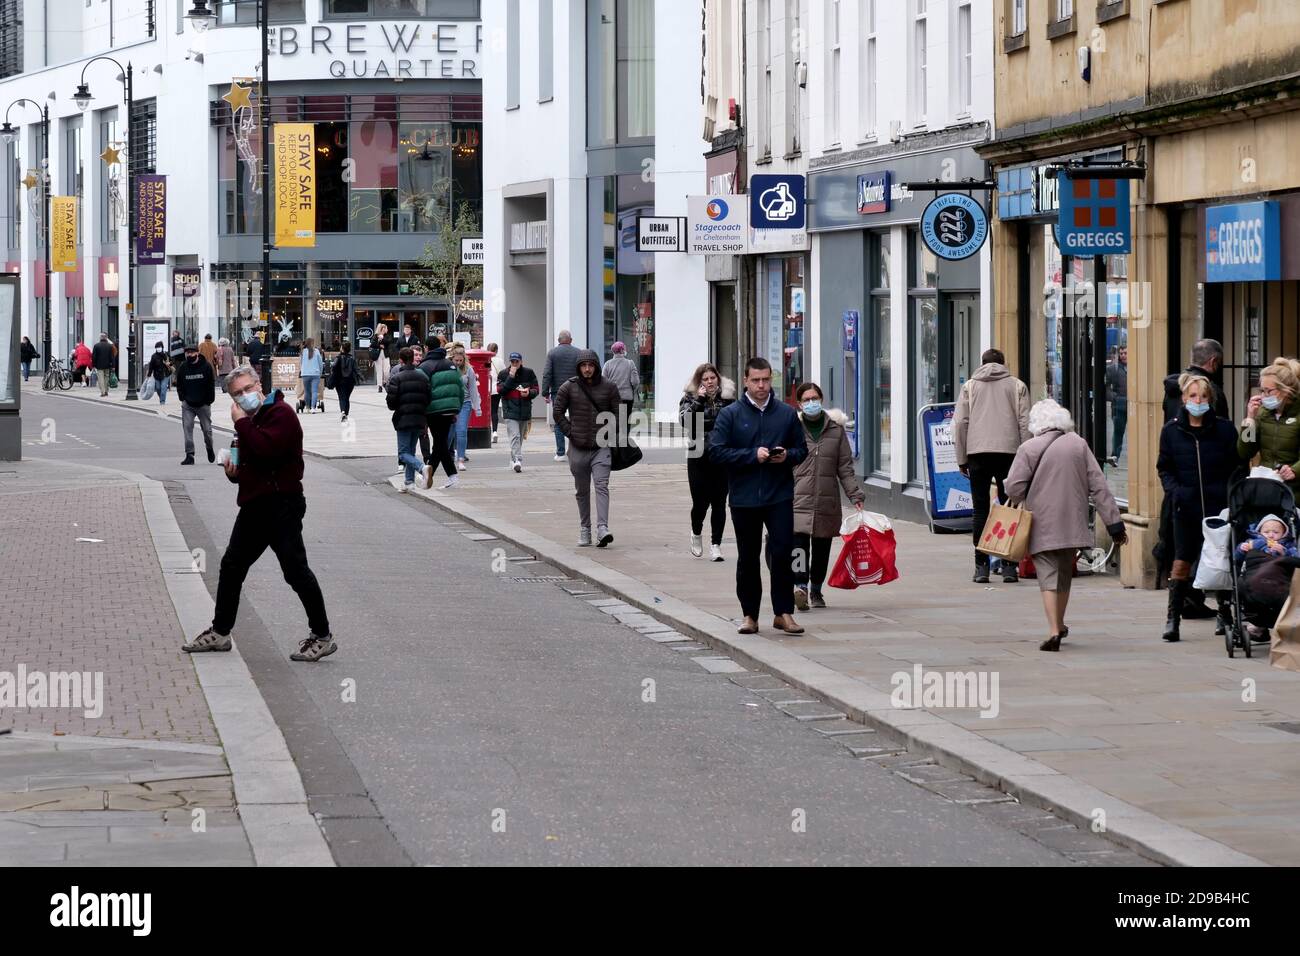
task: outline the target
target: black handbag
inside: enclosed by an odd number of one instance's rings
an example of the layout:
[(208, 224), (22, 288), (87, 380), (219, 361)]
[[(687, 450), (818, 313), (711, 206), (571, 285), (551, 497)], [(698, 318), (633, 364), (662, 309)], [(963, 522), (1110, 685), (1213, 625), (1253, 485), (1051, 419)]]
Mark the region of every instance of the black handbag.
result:
[(630, 436), (625, 438), (625, 443), (611, 448), (611, 471), (617, 471), (624, 470), (639, 462), (643, 457), (643, 452)]

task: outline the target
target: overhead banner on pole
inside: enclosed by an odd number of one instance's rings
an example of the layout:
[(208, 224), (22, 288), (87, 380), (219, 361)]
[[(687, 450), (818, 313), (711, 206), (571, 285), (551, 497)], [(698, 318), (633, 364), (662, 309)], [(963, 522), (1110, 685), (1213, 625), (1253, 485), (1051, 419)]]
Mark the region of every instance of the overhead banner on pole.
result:
[(77, 198), (73, 196), (53, 196), (52, 201), (51, 262), (50, 267), (52, 272), (75, 272), (77, 268)]
[(140, 265), (158, 265), (166, 263), (166, 176), (157, 174), (140, 174), (135, 177), (136, 225), (136, 262)]
[(280, 123), (274, 125), (273, 137), (275, 180), (275, 245), (282, 247), (315, 247), (315, 218), (316, 196), (314, 124), (302, 123)]

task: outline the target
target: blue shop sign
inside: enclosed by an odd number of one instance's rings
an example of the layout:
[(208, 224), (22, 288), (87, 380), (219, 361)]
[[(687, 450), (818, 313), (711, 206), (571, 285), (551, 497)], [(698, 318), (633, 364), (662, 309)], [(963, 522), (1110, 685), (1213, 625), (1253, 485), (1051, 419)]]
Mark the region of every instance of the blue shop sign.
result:
[(857, 179), (857, 209), (859, 214), (873, 214), (889, 212), (891, 207), (891, 173), (887, 170), (877, 173), (859, 175)]
[(1280, 217), (1279, 204), (1274, 200), (1207, 207), (1206, 212), (1206, 282), (1263, 281), (1282, 279)]
[(1061, 170), (1058, 181), (1060, 251), (1067, 256), (1090, 256), (1112, 254), (1128, 254), (1131, 250), (1129, 180), (1113, 178), (1069, 178)]
[(803, 175), (758, 174), (750, 178), (751, 208), (751, 229), (804, 229), (806, 220), (806, 181)]
[(946, 260), (961, 260), (973, 255), (983, 246), (988, 234), (988, 216), (982, 205), (971, 197), (962, 193), (946, 193), (937, 197), (928, 204), (921, 218), (920, 230), (923, 242), (935, 255)]

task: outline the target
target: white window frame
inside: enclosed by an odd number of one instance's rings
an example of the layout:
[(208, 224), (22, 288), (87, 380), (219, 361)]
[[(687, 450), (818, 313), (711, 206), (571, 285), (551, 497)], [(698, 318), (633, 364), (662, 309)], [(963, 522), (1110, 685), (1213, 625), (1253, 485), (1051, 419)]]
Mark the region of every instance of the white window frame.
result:
[(1027, 29), (1027, 0), (1010, 0), (1010, 29), (1007, 36), (1016, 37), (1024, 35)]
[(772, 153), (772, 7), (773, 0), (758, 0), (759, 26), (759, 54), (758, 61), (759, 107), (757, 121), (757, 151), (759, 160), (771, 159)]
[(1055, 19), (1059, 22), (1071, 19), (1074, 14), (1074, 4), (1073, 0), (1056, 0), (1056, 15)]
[(841, 36), (842, 0), (825, 0), (827, 51), (826, 74), (825, 131), (827, 149), (837, 148), (841, 145), (840, 124), (842, 79), (841, 74)]
[(859, 55), (859, 118), (861, 129), (861, 143), (873, 142), (878, 139), (878, 97), (877, 77), (878, 71), (875, 0), (859, 0), (859, 33), (861, 40)]
[(911, 61), (909, 71), (910, 100), (913, 114), (912, 125), (914, 129), (924, 128), (927, 124), (928, 96), (928, 17), (925, 0), (912, 0), (913, 5), (912, 10), (913, 15), (910, 34), (911, 52)]
[[(957, 119), (968, 119), (971, 115), (973, 107), (973, 52), (972, 45), (973, 13), (971, 0), (960, 0), (955, 11), (954, 26), (954, 98)], [(965, 32), (963, 37), (963, 25)]]
[[(785, 47), (786, 78), (785, 129), (785, 156), (798, 155), (802, 150), (800, 118), (802, 94), (798, 76), (800, 64), (807, 61), (807, 39), (803, 32), (801, 21), (800, 0), (786, 0), (787, 40)], [(793, 41), (797, 36), (798, 42)]]

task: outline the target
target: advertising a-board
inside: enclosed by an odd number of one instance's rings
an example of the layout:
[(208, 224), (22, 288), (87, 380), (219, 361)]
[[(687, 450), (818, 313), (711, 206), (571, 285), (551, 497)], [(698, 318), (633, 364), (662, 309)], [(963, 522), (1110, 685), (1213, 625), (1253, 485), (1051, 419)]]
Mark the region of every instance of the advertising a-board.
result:
[(955, 405), (950, 403), (923, 406), (918, 415), (922, 441), (925, 451), (927, 503), (932, 526), (939, 526), (954, 530), (969, 530), (973, 516), (973, 503), (969, 481), (960, 471), (952, 428)]

